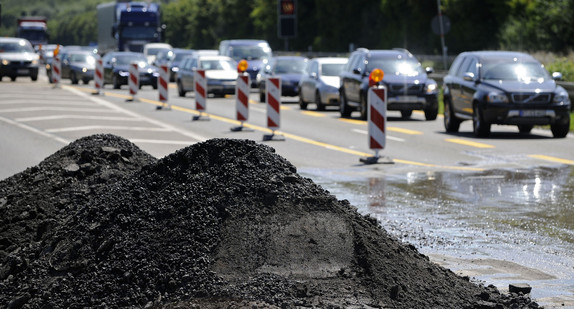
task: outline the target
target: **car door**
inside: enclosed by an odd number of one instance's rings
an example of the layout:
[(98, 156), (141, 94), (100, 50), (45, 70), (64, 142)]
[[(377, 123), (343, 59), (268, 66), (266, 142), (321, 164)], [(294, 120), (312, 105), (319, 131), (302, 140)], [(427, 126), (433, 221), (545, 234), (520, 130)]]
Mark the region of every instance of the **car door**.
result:
[(367, 57), (362, 53), (358, 58), (356, 63), (354, 64), (354, 68), (351, 76), (348, 81), (348, 87), (349, 91), (347, 94), (347, 100), (354, 102), (360, 102), (360, 95), (362, 79), (365, 72), (366, 66), (365, 62)]
[(359, 57), (360, 59), (360, 54), (358, 53), (353, 53), (350, 57), (348, 62), (343, 71), (340, 75), (340, 82), (341, 88), (340, 86), (341, 95), (344, 95), (348, 100), (348, 92), (351, 92), (350, 87), (351, 83), (350, 81), (354, 74), (353, 72), (358, 62)]
[[(463, 74), (460, 94), (461, 92), (460, 106), (463, 114), (470, 116), (472, 116), (473, 112), (473, 101), (474, 95), (476, 91), (477, 81), (479, 77), (478, 74), (478, 60), (474, 57), (469, 57), (468, 65)], [(472, 74), (473, 79), (470, 79), (470, 74)]]
[(464, 104), (464, 100), (462, 91), (463, 77), (465, 73), (470, 61), (470, 57), (463, 57), (460, 64), (454, 73), (452, 77), (452, 82), (447, 86), (449, 86), (452, 102), (454, 112), (458, 113), (462, 112)]
[(308, 69), (306, 74), (302, 77), (301, 81), (301, 85), (300, 94), (305, 101), (309, 102), (314, 100), (314, 92), (316, 79), (318, 75), (318, 66), (317, 61), (311, 61)]

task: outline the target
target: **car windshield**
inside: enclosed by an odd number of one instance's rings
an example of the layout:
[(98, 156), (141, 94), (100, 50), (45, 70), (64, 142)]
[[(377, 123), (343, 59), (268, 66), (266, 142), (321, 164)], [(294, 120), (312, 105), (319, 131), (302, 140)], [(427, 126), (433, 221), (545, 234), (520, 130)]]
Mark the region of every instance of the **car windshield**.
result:
[(248, 60), (252, 60), (267, 59), (271, 57), (271, 50), (267, 47), (262, 46), (258, 45), (254, 45), (252, 46), (233, 46), (231, 49), (230, 55), (234, 60), (238, 61), (243, 59)]
[(321, 65), (321, 69), (323, 77), (324, 76), (338, 76), (343, 69), (345, 65), (344, 63), (326, 63)]
[(227, 60), (202, 60), (201, 63), (201, 68), (207, 70), (234, 70), (234, 66), (232, 62)]
[(156, 29), (152, 27), (136, 26), (132, 27), (128, 27), (122, 28), (122, 30), (121, 34), (122, 38), (130, 40), (136, 40), (143, 39), (147, 40), (151, 39), (155, 39), (159, 37), (159, 35)]
[(533, 80), (542, 81), (550, 78), (550, 76), (540, 63), (534, 62), (516, 62), (488, 61), (482, 63), (482, 80), (496, 80), (519, 81), (529, 81)]
[(129, 65), (129, 64), (134, 62), (138, 62), (139, 65), (142, 66), (142, 63), (147, 63), (147, 62), (146, 58), (142, 55), (137, 55), (129, 54), (131, 55), (126, 55), (116, 56), (116, 64), (119, 65)]
[(420, 65), (417, 61), (409, 60), (401, 60), (394, 58), (385, 58), (381, 59), (372, 59), (367, 63), (366, 73), (370, 72), (377, 68), (383, 70), (385, 75), (412, 76), (416, 76), (424, 73)]
[(157, 55), (159, 52), (168, 50), (170, 49), (164, 48), (150, 48), (148, 49), (147, 50), (147, 54), (150, 55)]
[(277, 61), (274, 67), (274, 73), (279, 74), (287, 74), (291, 73), (296, 74), (304, 74), (307, 65), (306, 61), (302, 60), (284, 60), (280, 61)]
[(31, 52), (29, 53), (35, 52), (33, 48), (29, 45), (24, 42), (26, 41), (20, 41), (18, 42), (0, 42), (0, 53), (12, 53)]
[(80, 63), (84, 63), (95, 64), (95, 60), (94, 56), (85, 54), (73, 54), (70, 56), (70, 60), (71, 62)]
[(178, 62), (185, 58), (185, 57), (190, 55), (193, 53), (191, 52), (189, 53), (175, 53), (175, 58), (174, 56), (173, 61)]

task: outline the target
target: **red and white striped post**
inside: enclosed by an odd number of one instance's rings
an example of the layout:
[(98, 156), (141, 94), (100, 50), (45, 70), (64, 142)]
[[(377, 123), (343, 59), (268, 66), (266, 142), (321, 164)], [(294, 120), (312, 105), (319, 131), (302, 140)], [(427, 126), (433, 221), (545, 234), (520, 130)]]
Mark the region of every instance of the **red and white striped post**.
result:
[(168, 92), (169, 72), (169, 68), (167, 64), (160, 64), (159, 68), (158, 89), (159, 89), (159, 100), (162, 104), (162, 106), (157, 106), (158, 110), (162, 109), (166, 107), (166, 109), (171, 109), (170, 105), (169, 104), (165, 105), (168, 101)]
[(384, 74), (382, 70), (376, 69), (371, 73), (370, 80), (370, 85), (367, 98), (368, 118), (369, 148), (375, 151), (375, 155), (373, 157), (361, 158), (360, 161), (366, 164), (372, 164), (377, 163), (380, 157), (378, 152), (386, 147), (386, 133), (387, 111), (387, 90), (385, 86), (381, 85), (377, 85), (383, 78)]
[[(281, 79), (277, 77), (269, 77), (266, 81), (266, 91), (267, 113), (267, 126), (272, 132), (271, 134), (262, 136), (264, 141), (274, 139), (275, 135), (275, 131), (280, 128), (280, 116), (281, 94)], [(279, 138), (282, 140), (284, 138)]]
[(52, 65), (52, 69), (51, 78), (54, 85), (53, 88), (57, 88), (60, 86), (59, 84), (61, 80), (61, 62), (60, 57), (57, 53), (53, 58)]
[(199, 113), (199, 115), (193, 117), (192, 120), (198, 120), (203, 119), (203, 113), (206, 109), (207, 93), (207, 80), (206, 75), (204, 69), (197, 69), (194, 74), (194, 92), (196, 105), (196, 109)]
[(138, 68), (139, 64), (136, 62), (131, 62), (129, 68), (129, 73), (128, 82), (129, 92), (131, 96), (131, 99), (127, 99), (126, 101), (136, 101), (137, 99), (137, 94), (139, 87), (139, 72)]
[(100, 95), (100, 92), (103, 87), (103, 62), (101, 58), (102, 57), (97, 57), (96, 61), (96, 65), (94, 75), (94, 86), (96, 91), (92, 94), (96, 95)]
[(247, 60), (241, 60), (238, 64), (237, 69), (239, 74), (237, 80), (235, 89), (236, 99), (236, 119), (240, 122), (240, 126), (232, 128), (231, 127), (231, 131), (242, 131), (244, 128), (244, 122), (248, 120), (249, 112), (249, 103), (250, 81), (250, 76), (245, 72), (248, 66)]

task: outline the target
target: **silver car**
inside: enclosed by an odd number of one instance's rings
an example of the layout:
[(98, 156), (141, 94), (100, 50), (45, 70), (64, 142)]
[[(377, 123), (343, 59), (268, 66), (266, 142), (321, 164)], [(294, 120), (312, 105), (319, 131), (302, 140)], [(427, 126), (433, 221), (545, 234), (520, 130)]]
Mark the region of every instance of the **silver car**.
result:
[(0, 82), (4, 76), (8, 76), (14, 82), (18, 76), (29, 76), (32, 81), (36, 81), (38, 77), (39, 65), (39, 56), (34, 49), (29, 41), (25, 39), (17, 38), (0, 37)]
[(309, 61), (307, 72), (301, 79), (299, 85), (299, 104), (301, 109), (307, 109), (308, 103), (315, 103), (317, 110), (324, 110), (327, 105), (339, 106), (339, 91), (340, 81), (339, 74), (342, 70), (348, 59), (346, 58), (322, 57), (324, 58), (315, 58)]
[(184, 97), (187, 92), (194, 91), (194, 74), (197, 69), (201, 69), (205, 70), (207, 82), (207, 92), (216, 96), (222, 97), (227, 94), (234, 94), (238, 75), (235, 62), (232, 58), (225, 56), (218, 56), (195, 54), (192, 56), (187, 56), (182, 62), (178, 72), (176, 82), (179, 96)]

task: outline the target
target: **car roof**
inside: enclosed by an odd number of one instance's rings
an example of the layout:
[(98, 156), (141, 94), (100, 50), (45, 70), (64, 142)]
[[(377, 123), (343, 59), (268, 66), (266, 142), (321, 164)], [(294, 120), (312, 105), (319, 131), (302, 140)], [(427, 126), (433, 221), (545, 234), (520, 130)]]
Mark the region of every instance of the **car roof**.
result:
[(308, 58), (300, 56), (275, 56), (270, 59), (274, 60), (308, 60)]
[(228, 60), (233, 61), (233, 59), (231, 57), (219, 55), (197, 55), (198, 60), (202, 61), (207, 60)]
[(348, 62), (348, 58), (340, 57), (320, 57), (311, 59), (312, 60), (322, 64), (325, 63), (339, 63), (343, 64)]
[(28, 41), (28, 40), (22, 38), (8, 37), (0, 37), (0, 41), (7, 42), (17, 43), (21, 41), (21, 40), (29, 42)]
[(522, 60), (534, 61), (539, 62), (535, 58), (528, 54), (522, 52), (510, 51), (471, 51), (469, 52), (464, 52), (459, 55), (463, 56), (468, 55), (472, 55), (477, 57), (482, 60), (487, 59), (499, 59), (501, 60), (518, 58)]
[(264, 40), (248, 39), (234, 39), (230, 40), (226, 40), (225, 42), (230, 45), (250, 45), (264, 43), (268, 44), (268, 42)]

